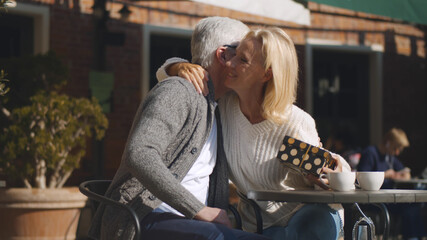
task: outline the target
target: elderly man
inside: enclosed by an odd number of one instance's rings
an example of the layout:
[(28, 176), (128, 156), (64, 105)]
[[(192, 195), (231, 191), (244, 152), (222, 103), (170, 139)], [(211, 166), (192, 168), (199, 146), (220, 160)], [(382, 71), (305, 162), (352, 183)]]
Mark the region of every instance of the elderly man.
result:
[[(126, 204), (134, 209), (141, 218), (142, 239), (265, 239), (262, 236), (230, 228), (231, 224), (224, 209), (228, 207), (228, 176), (225, 156), (222, 145), (221, 127), (219, 118), (215, 116), (216, 100), (224, 94), (225, 90), (220, 80), (225, 79), (225, 63), (228, 59), (230, 49), (223, 45), (232, 44), (241, 39), (249, 28), (239, 21), (220, 17), (212, 17), (201, 20), (195, 28), (192, 39), (192, 48), (193, 62), (203, 65), (209, 71), (211, 79), (209, 88), (211, 93), (205, 97), (196, 93), (192, 84), (179, 77), (171, 77), (155, 86), (150, 92), (139, 108), (133, 123), (120, 166), (106, 195), (111, 198)], [(135, 232), (127, 214), (113, 207), (100, 206), (95, 216), (90, 234), (103, 239), (131, 239)]]

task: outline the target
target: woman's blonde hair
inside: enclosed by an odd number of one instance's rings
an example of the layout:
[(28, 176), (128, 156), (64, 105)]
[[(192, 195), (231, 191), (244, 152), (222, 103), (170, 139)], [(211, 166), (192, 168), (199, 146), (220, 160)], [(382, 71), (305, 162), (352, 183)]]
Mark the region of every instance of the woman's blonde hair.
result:
[(297, 93), (298, 77), (298, 60), (294, 44), (290, 37), (281, 29), (276, 27), (271, 28), (259, 29), (250, 31), (245, 37), (246, 39), (253, 37), (261, 42), (262, 46), (262, 51), (264, 58), (264, 67), (267, 72), (270, 68), (272, 72), (272, 79), (266, 84), (262, 106), (263, 110), (262, 116), (266, 119), (268, 119), (280, 124), (285, 121), (285, 113), (290, 106), (295, 102)]

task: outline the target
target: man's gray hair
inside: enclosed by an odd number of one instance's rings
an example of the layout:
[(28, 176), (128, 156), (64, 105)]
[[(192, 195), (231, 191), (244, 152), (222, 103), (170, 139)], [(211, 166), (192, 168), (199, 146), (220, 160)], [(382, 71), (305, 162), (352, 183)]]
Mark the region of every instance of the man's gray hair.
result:
[(224, 17), (208, 17), (199, 21), (199, 22), (196, 26), (192, 36), (191, 45), (192, 59), (192, 63), (198, 64), (205, 68), (209, 67), (213, 61), (215, 52), (218, 47), (229, 44), (237, 44), (246, 34), (250, 29), (240, 21)]

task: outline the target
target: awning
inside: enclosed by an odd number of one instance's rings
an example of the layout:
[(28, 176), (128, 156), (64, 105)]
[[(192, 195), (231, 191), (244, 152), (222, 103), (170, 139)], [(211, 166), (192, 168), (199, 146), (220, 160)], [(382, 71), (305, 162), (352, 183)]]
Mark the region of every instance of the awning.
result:
[(225, 8), (261, 16), (295, 23), (305, 25), (310, 25), (310, 17), (309, 10), (303, 6), (303, 5), (292, 0), (193, 0), (193, 1), (212, 5)]
[(351, 10), (389, 17), (402, 20), (409, 22), (427, 25), (427, 0), (309, 0), (309, 1)]

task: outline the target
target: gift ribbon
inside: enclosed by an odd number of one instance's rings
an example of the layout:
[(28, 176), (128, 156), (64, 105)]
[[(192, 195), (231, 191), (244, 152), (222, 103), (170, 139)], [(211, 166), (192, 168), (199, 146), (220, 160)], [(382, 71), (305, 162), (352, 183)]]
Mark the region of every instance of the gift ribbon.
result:
[(302, 157), (301, 162), (299, 166), (301, 168), (303, 164), (304, 161), (306, 161), (305, 158), (308, 154), (309, 150), (311, 149), (311, 145), (308, 145), (307, 151), (305, 153)]

